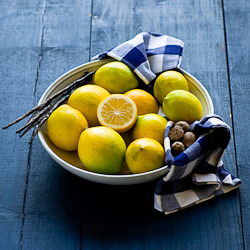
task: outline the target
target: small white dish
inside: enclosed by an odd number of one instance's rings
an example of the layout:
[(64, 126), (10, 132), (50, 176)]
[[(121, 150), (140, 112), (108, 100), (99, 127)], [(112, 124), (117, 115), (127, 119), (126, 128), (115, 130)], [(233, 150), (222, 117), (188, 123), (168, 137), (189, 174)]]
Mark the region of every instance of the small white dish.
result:
[[(61, 166), (70, 172), (82, 178), (98, 183), (116, 185), (127, 185), (138, 184), (148, 182), (156, 179), (167, 174), (169, 169), (167, 167), (163, 167), (156, 170), (140, 174), (132, 174), (124, 167), (121, 172), (115, 175), (109, 175), (94, 173), (86, 170), (80, 161), (77, 152), (66, 152), (53, 145), (49, 139), (47, 133), (47, 123), (44, 123), (38, 132), (38, 136), (42, 145), (50, 156)], [(38, 104), (42, 103), (49, 97), (70, 84), (84, 75), (84, 71), (95, 71), (101, 66), (111, 61), (115, 61), (112, 59), (103, 59), (105, 60), (95, 61), (83, 64), (67, 72), (54, 81), (45, 91), (40, 99)], [(189, 85), (190, 91), (197, 96), (201, 103), (203, 108), (203, 119), (206, 115), (214, 113), (213, 103), (209, 94), (203, 85), (194, 77), (186, 71), (181, 69), (187, 80)]]

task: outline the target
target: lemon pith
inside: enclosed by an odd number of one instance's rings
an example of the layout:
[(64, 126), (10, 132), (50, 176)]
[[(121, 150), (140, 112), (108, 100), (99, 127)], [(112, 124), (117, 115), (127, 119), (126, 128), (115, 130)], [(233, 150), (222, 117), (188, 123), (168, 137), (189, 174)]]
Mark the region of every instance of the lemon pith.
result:
[(137, 114), (138, 114), (136, 105), (131, 98), (128, 97), (122, 94), (112, 94), (104, 99), (99, 105), (97, 111), (97, 116), (99, 120), (100, 124), (110, 127), (114, 129), (119, 132), (125, 132), (131, 128), (132, 128), (135, 123), (137, 118)]

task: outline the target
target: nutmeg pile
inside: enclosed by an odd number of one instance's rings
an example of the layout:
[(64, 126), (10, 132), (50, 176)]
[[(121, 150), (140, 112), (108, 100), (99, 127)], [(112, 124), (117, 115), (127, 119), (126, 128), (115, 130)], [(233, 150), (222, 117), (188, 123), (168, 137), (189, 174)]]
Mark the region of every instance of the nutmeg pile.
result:
[(184, 121), (179, 121), (175, 123), (174, 127), (171, 128), (169, 132), (169, 137), (171, 141), (171, 150), (172, 154), (174, 157), (178, 155), (195, 142), (196, 138), (195, 134), (194, 133), (190, 131), (190, 127), (188, 123)]

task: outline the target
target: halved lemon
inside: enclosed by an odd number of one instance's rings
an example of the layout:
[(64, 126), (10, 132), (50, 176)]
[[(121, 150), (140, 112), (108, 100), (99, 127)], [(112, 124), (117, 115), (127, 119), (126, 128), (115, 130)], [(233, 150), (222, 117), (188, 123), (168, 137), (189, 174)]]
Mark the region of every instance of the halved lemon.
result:
[(111, 94), (111, 95), (102, 100), (99, 105), (97, 111), (97, 116), (99, 121), (101, 125), (110, 127), (118, 132), (125, 132), (132, 128), (135, 123), (137, 119), (138, 114), (137, 107), (135, 103), (132, 99), (128, 97), (123, 94)]

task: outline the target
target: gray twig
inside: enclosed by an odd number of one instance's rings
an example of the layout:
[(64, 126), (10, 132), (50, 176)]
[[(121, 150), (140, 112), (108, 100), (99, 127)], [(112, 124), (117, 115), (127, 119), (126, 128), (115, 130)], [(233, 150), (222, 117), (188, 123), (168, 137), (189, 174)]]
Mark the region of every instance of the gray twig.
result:
[(92, 76), (95, 72), (93, 71), (88, 73), (81, 78), (75, 81), (71, 84), (58, 92), (49, 98), (44, 102), (34, 107), (30, 110), (17, 119), (12, 122), (6, 126), (1, 129), (6, 129), (11, 126), (17, 123), (25, 118), (34, 112), (38, 110), (40, 110), (36, 113), (38, 113), (42, 112), (43, 108), (46, 108), (50, 103), (56, 99), (68, 94), (73, 90), (79, 87), (90, 80)]
[(43, 124), (56, 109), (66, 101), (69, 97), (69, 95), (68, 95), (64, 97), (53, 106), (49, 112), (42, 117), (39, 119), (41, 119), (39, 123), (36, 125), (34, 130), (33, 131), (31, 139), (29, 143), (30, 144), (31, 144), (35, 137), (38, 132), (38, 131)]
[(94, 71), (90, 72), (85, 72), (85, 75), (81, 78), (75, 81), (71, 84), (50, 97), (44, 102), (34, 107), (30, 110), (17, 119), (12, 122), (6, 126), (1, 129), (6, 129), (22, 120), (31, 114), (33, 114), (32, 115), (25, 125), (15, 132), (20, 134), (19, 137), (21, 137), (28, 132), (31, 128), (35, 126), (36, 127), (33, 132), (30, 142), (31, 144), (34, 139), (35, 136), (42, 125), (48, 118), (56, 108), (63, 104), (69, 97), (71, 92), (77, 88), (89, 82), (92, 78), (92, 76), (95, 72)]

